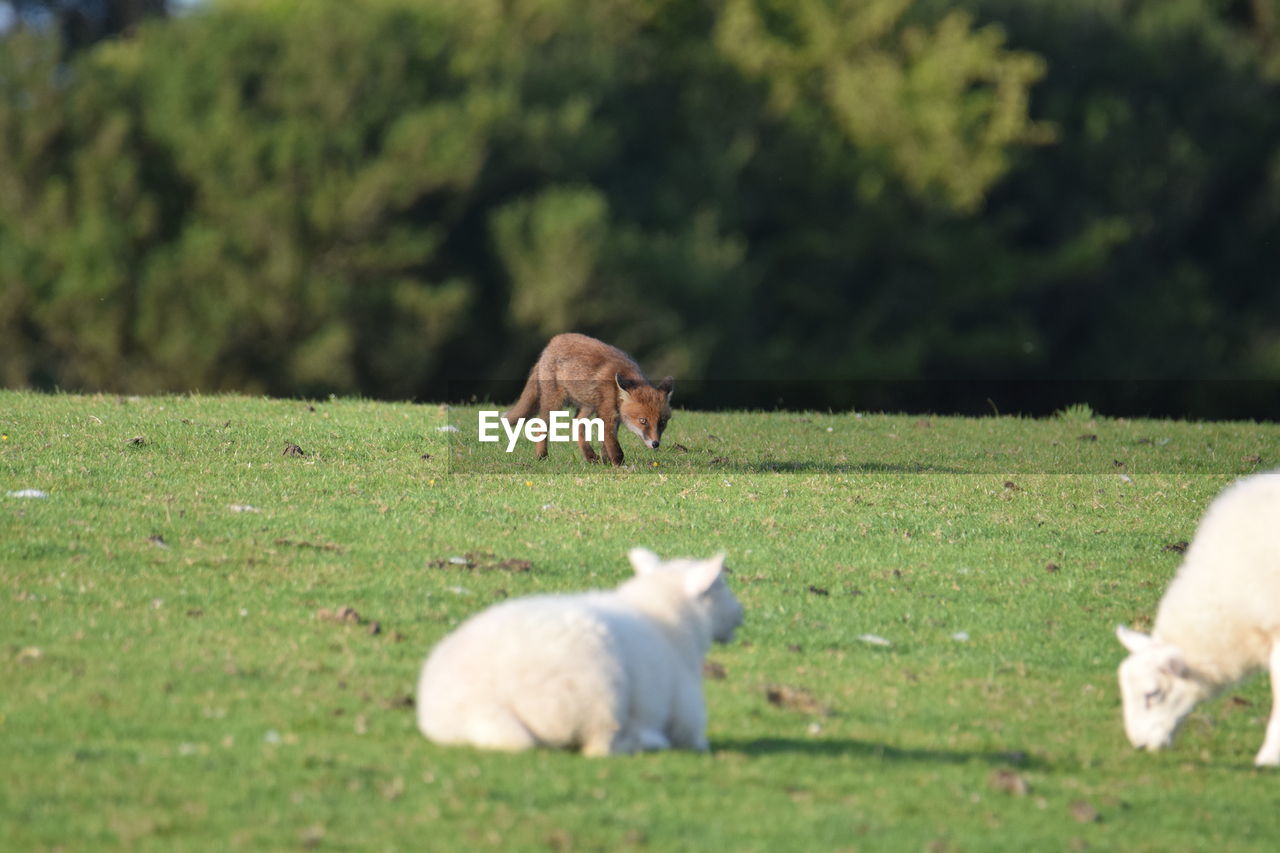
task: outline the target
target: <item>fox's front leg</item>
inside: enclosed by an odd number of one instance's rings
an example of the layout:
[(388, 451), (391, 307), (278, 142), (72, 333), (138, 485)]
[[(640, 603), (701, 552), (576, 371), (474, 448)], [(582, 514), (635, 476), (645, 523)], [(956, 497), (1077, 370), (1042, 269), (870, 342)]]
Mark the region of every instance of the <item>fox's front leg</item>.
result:
[(605, 458), (612, 464), (616, 466), (623, 465), (624, 455), (618, 440), (619, 417), (615, 414), (611, 416), (601, 413), (604, 424), (603, 446)]
[[(546, 431), (544, 431), (541, 438), (535, 443), (535, 457), (542, 460), (548, 456), (548, 443)], [(540, 410), (539, 416), (544, 424), (549, 424), (552, 408), (545, 407)]]
[(574, 426), (577, 436), (577, 441), (583, 457), (587, 462), (598, 462), (600, 458), (591, 445), (589, 439), (589, 419), (596, 414), (595, 410), (584, 410), (580, 409), (574, 419)]

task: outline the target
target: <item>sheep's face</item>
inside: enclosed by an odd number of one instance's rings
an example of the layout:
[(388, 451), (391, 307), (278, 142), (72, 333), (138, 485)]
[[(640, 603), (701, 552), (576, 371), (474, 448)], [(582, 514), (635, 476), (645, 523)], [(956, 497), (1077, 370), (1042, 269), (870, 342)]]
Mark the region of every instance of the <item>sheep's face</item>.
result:
[(699, 600), (705, 607), (708, 614), (712, 630), (712, 639), (717, 642), (726, 643), (732, 641), (736, 628), (742, 624), (744, 614), (743, 607), (728, 586), (723, 570), (720, 570), (711, 585), (699, 595)]
[(1116, 630), (1120, 640), (1132, 653), (1119, 665), (1118, 674), (1123, 703), (1124, 723), (1127, 736), (1135, 748), (1157, 750), (1169, 747), (1180, 724), (1204, 695), (1198, 682), (1191, 678), (1182, 654), (1176, 647), (1135, 631), (1122, 627)]
[(629, 557), (638, 575), (659, 571), (676, 573), (684, 593), (704, 614), (710, 627), (711, 639), (717, 642), (726, 643), (732, 641), (736, 628), (743, 623), (743, 607), (728, 586), (725, 578), (724, 553), (706, 560), (673, 560), (664, 564), (655, 553), (643, 548), (634, 548), (629, 553)]

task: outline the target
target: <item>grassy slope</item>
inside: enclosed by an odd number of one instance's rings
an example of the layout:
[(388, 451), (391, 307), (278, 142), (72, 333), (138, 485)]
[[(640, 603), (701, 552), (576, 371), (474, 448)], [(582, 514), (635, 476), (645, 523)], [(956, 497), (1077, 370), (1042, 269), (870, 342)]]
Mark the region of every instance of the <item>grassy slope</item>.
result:
[[(1080, 845), (1132, 849), (1271, 849), (1280, 827), (1273, 775), (1250, 767), (1271, 700), (1260, 678), (1197, 710), (1171, 753), (1135, 754), (1123, 740), (1114, 678), (1116, 622), (1145, 624), (1179, 558), (1162, 546), (1190, 538), (1201, 509), (1232, 477), (1280, 459), (1277, 425), (825, 415), (678, 413), (658, 454), (624, 436), (630, 469), (587, 468), (563, 445), (541, 464), (470, 443), (475, 411), (340, 400), (320, 403), (215, 397), (124, 399), (0, 393), (0, 767), (0, 844), (12, 850), (44, 847), (518, 849), (1058, 849)], [(417, 735), (407, 702), (424, 652), (461, 618), (505, 595), (612, 585), (626, 576), (625, 549), (639, 543), (669, 555), (727, 551), (748, 620), (737, 644), (712, 651), (726, 677), (707, 681), (712, 755), (670, 753), (597, 761), (547, 751), (513, 756), (436, 748)], [(318, 619), (318, 614), (350, 605), (365, 624)], [(765, 701), (767, 685), (793, 688), (790, 708)], [(45, 500), (5, 497), (23, 487), (47, 491)], [(435, 564), (470, 553), (474, 569)], [(495, 566), (506, 559), (530, 561), (530, 572)], [(858, 640), (865, 633), (889, 639), (888, 648)], [(290, 441), (307, 455), (281, 456)], [(438, 432), (450, 418), (463, 432)]]

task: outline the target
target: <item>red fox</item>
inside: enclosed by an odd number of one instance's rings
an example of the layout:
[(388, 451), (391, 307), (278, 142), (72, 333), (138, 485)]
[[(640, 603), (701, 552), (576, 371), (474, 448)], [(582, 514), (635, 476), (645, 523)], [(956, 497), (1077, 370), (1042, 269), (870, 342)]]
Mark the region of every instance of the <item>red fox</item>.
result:
[[(620, 349), (583, 334), (567, 333), (554, 336), (544, 349), (532, 369), (520, 398), (502, 417), (509, 423), (536, 415), (547, 422), (551, 411), (574, 407), (581, 418), (599, 417), (604, 423), (603, 450), (609, 463), (620, 466), (625, 458), (617, 437), (619, 423), (624, 424), (650, 448), (657, 449), (671, 415), (670, 400), (675, 380), (668, 376), (655, 385), (649, 382), (633, 359)], [(593, 462), (600, 460), (583, 430), (577, 437), (584, 459)], [(536, 456), (541, 459), (547, 455), (547, 441), (537, 441)]]

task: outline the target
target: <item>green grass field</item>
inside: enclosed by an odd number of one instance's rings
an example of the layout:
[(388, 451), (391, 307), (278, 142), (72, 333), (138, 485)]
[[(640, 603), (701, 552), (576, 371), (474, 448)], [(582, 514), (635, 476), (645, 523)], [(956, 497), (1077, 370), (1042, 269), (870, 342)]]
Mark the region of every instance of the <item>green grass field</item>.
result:
[[(585, 466), (570, 445), (554, 445), (546, 461), (474, 442), (476, 410), (339, 400), (314, 403), (229, 397), (118, 398), (0, 393), (0, 768), (0, 846), (7, 850), (185, 849), (610, 850), (1273, 850), (1280, 835), (1280, 776), (1251, 767), (1271, 703), (1265, 676), (1196, 709), (1170, 752), (1138, 754), (1124, 741), (1114, 672), (1123, 652), (1111, 633), (1117, 622), (1145, 627), (1205, 504), (1233, 478), (1280, 462), (1280, 426), (1106, 419), (1079, 407), (1056, 419), (960, 418), (808, 413), (677, 413), (657, 453), (624, 436), (628, 467)], [(625, 551), (637, 544), (670, 556), (726, 552), (747, 617), (737, 643), (712, 650), (715, 674), (706, 681), (711, 754), (665, 753), (600, 760), (549, 752), (508, 755), (436, 747), (416, 733), (410, 696), (427, 649), (463, 618), (505, 596), (616, 585), (628, 574)]]

